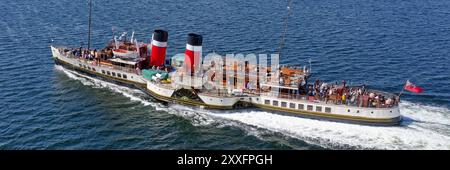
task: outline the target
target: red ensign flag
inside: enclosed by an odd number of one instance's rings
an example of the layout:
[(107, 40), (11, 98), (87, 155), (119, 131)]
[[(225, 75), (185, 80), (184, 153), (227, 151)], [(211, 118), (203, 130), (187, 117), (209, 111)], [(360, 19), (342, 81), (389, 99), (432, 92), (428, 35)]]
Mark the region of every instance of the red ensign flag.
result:
[(404, 89), (414, 93), (422, 93), (423, 91), (423, 89), (421, 87), (417, 86), (409, 81), (408, 79), (406, 83), (406, 84), (404, 88)]

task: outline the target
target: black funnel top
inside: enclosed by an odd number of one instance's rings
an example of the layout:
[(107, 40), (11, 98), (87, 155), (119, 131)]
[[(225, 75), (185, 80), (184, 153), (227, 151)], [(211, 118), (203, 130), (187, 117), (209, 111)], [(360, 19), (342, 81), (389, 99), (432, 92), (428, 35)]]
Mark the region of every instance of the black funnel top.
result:
[(168, 32), (164, 30), (158, 29), (156, 30), (154, 30), (153, 35), (153, 40), (159, 41), (162, 42), (167, 42), (168, 38)]
[(194, 46), (201, 46), (202, 44), (202, 36), (194, 33), (189, 33), (188, 36), (187, 40), (187, 44)]

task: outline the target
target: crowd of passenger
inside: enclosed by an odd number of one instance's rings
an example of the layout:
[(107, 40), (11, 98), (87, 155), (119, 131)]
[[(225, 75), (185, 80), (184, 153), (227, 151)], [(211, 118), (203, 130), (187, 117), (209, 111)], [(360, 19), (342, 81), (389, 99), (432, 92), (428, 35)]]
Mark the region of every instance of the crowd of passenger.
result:
[(87, 60), (92, 60), (99, 61), (100, 59), (105, 60), (109, 59), (107, 58), (112, 58), (113, 55), (111, 50), (107, 51), (103, 50), (99, 51), (96, 50), (98, 49), (90, 50), (89, 50), (85, 48), (79, 47), (80, 48), (76, 48), (72, 49), (69, 51), (71, 55), (75, 57), (80, 58)]
[(366, 89), (364, 85), (356, 87), (354, 86), (351, 87), (347, 86), (345, 81), (342, 81), (342, 85), (337, 83), (331, 84), (326, 83), (319, 80), (317, 80), (313, 85), (309, 85), (308, 88), (307, 94), (309, 97), (308, 99), (324, 101), (326, 103), (331, 102), (335, 104), (339, 104), (356, 106), (363, 107), (374, 107), (378, 108), (391, 107), (398, 104), (399, 99), (394, 96), (389, 96), (383, 93), (370, 90)]

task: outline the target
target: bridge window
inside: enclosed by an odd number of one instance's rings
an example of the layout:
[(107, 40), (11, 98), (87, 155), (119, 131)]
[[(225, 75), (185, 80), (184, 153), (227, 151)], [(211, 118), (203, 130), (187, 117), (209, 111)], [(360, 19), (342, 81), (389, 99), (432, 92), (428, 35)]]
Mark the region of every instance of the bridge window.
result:
[(309, 111), (313, 111), (313, 106), (311, 105), (307, 105), (307, 110)]
[(93, 71), (97, 71), (96, 70), (93, 66), (92, 69)]
[(304, 110), (304, 104), (298, 104), (298, 109), (303, 110)]
[(118, 78), (119, 77), (122, 77), (120, 73), (117, 73)]
[(325, 107), (325, 112), (327, 113), (331, 113), (331, 108), (329, 107)]
[(103, 74), (106, 74), (104, 70), (101, 70)]
[(112, 72), (112, 76), (116, 76), (116, 73), (114, 72)]
[(107, 75), (111, 75), (110, 71), (107, 71)]
[(289, 107), (292, 109), (295, 109), (295, 103), (290, 103)]
[(287, 103), (285, 102), (281, 102), (281, 107), (287, 107)]
[(265, 100), (265, 103), (263, 104), (270, 105), (270, 100)]
[(123, 78), (127, 79), (127, 75), (125, 74), (123, 74)]

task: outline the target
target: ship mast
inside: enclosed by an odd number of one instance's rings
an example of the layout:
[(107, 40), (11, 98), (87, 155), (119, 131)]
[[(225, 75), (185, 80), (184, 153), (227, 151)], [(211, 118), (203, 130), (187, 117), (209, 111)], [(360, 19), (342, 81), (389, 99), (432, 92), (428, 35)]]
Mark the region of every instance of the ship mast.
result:
[(288, 9), (288, 14), (287, 14), (285, 19), (284, 22), (284, 29), (281, 37), (279, 50), (278, 53), (280, 57), (281, 55), (281, 53), (285, 43), (285, 38), (288, 27), (288, 21), (289, 17), (291, 14), (291, 10), (292, 0), (289, 0), (288, 2), (287, 11)]
[(89, 0), (89, 21), (88, 28), (89, 26), (88, 31), (88, 50), (90, 49), (91, 41), (91, 18), (92, 4), (92, 0)]

